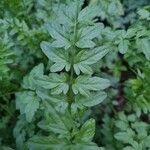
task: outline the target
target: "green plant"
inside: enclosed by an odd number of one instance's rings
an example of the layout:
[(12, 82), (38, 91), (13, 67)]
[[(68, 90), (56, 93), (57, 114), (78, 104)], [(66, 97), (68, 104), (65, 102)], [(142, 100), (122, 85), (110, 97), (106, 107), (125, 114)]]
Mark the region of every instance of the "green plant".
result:
[(150, 11), (149, 0), (48, 0), (18, 0), (14, 1), (8, 0), (2, 0), (0, 3), (0, 100), (0, 150), (105, 150), (149, 150), (150, 132), (149, 118), (150, 108), (149, 95), (150, 55)]
[(124, 14), (123, 6), (121, 2), (119, 1), (121, 0), (90, 0), (90, 5), (96, 5), (99, 7), (99, 11), (98, 15), (101, 17), (101, 20), (105, 20), (106, 19), (108, 23), (109, 24), (114, 28), (120, 27), (121, 25), (121, 16), (125, 15)]
[[(47, 30), (53, 39), (54, 39), (52, 43), (46, 42), (41, 42), (41, 48), (44, 53), (52, 63), (51, 67), (46, 71), (50, 71), (49, 75), (44, 75), (44, 68), (43, 64), (36, 66), (27, 77), (24, 78), (23, 88), (27, 91), (17, 93), (16, 105), (20, 110), (21, 113), (29, 123), (35, 118), (36, 113), (40, 110), (44, 109), (44, 119), (37, 125), (41, 128), (47, 131), (49, 136), (43, 136), (42, 134), (36, 133), (39, 134), (29, 140), (29, 149), (65, 149), (87, 149), (87, 147), (94, 150), (99, 148), (91, 141), (94, 135), (95, 127), (95, 123), (94, 119), (87, 120), (86, 117), (88, 111), (88, 107), (91, 107), (100, 103), (108, 96), (102, 91), (111, 85), (107, 79), (92, 76), (93, 72), (90, 66), (105, 56), (110, 50), (104, 46), (96, 46), (93, 39), (97, 37), (99, 33), (103, 28), (103, 24), (95, 23), (93, 19), (97, 14), (98, 11), (96, 7), (86, 7), (81, 11), (82, 1), (75, 1), (67, 5), (62, 5), (60, 10), (61, 18), (59, 18), (52, 23), (46, 25)], [(59, 23), (63, 18), (63, 22)]]
[(147, 118), (146, 122), (140, 118), (137, 117), (135, 113), (128, 114), (128, 112), (124, 111), (122, 111), (118, 113), (112, 118), (111, 118), (107, 115), (106, 114), (103, 120), (102, 132), (102, 136), (104, 136), (103, 141), (106, 148), (107, 149), (113, 150), (117, 149), (126, 150), (145, 150), (149, 149), (149, 141), (150, 135), (149, 131), (150, 131), (149, 125), (147, 122), (150, 120)]
[(129, 145), (124, 147), (123, 150), (129, 150), (127, 149), (136, 150), (145, 150), (150, 148), (149, 145), (150, 136), (149, 129), (149, 125), (143, 121), (139, 121), (139, 119), (133, 114), (126, 116), (122, 111), (118, 116), (118, 120), (115, 121), (115, 125), (119, 130), (114, 136), (117, 140), (121, 142), (121, 144), (127, 144)]

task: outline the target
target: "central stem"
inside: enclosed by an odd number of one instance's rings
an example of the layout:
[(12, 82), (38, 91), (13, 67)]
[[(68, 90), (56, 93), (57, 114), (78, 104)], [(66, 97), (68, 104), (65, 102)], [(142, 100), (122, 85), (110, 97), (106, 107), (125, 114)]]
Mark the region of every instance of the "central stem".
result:
[(69, 103), (68, 107), (70, 112), (71, 112), (71, 105), (74, 101), (74, 94), (72, 88), (72, 86), (74, 82), (74, 56), (76, 55), (76, 51), (74, 46), (71, 50), (71, 68), (70, 72), (69, 87), (69, 91), (68, 95), (69, 93), (68, 98), (68, 103)]
[(76, 54), (76, 48), (75, 44), (77, 40), (77, 31), (78, 17), (79, 7), (79, 3), (77, 0), (77, 7), (75, 19), (74, 26), (74, 34), (73, 32), (74, 36), (74, 39), (70, 54), (71, 58), (71, 68), (70, 75), (69, 88), (68, 103), (69, 103), (68, 108), (71, 113), (71, 105), (74, 101), (74, 94), (72, 90), (72, 86), (74, 81), (74, 66), (73, 68), (74, 64), (74, 58)]

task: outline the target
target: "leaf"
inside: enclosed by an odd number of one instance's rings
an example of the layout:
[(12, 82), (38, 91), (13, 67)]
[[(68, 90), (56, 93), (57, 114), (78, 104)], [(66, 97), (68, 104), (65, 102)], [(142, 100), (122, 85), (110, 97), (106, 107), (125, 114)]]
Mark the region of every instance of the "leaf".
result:
[(19, 109), (20, 109), (21, 114), (25, 114), (26, 118), (27, 121), (30, 122), (31, 122), (34, 116), (36, 111), (37, 111), (39, 107), (39, 103), (40, 99), (36, 96), (34, 92), (28, 91), (24, 91), (26, 92), (20, 92), (16, 94), (17, 99), (16, 100), (16, 108)]
[(132, 143), (134, 141), (134, 137), (135, 133), (130, 129), (129, 129), (125, 132), (119, 132), (114, 135), (114, 137), (118, 140), (123, 142), (124, 143)]
[(99, 35), (101, 31), (104, 27), (103, 28), (103, 24), (100, 24), (98, 23), (93, 26), (90, 26), (83, 28), (80, 29), (78, 34), (79, 38), (77, 39), (79, 39), (76, 44), (77, 47), (82, 48), (92, 48), (96, 45), (95, 44), (92, 40), (93, 39)]
[(23, 83), (22, 87), (25, 89), (35, 90), (37, 88), (35, 82), (36, 82), (35, 79), (37, 77), (39, 77), (43, 75), (44, 71), (44, 65), (42, 64), (40, 64), (36, 66), (31, 70), (32, 71), (28, 74), (30, 75), (25, 76), (23, 79)]
[(141, 19), (149, 19), (150, 17), (150, 12), (145, 9), (141, 9), (138, 11), (138, 15), (139, 14)]
[(30, 103), (27, 104), (25, 110), (26, 117), (27, 121), (31, 122), (31, 120), (32, 120), (35, 113), (39, 107), (39, 101), (38, 101), (34, 99), (33, 98), (30, 102)]
[(67, 147), (68, 142), (67, 144), (66, 141), (63, 139), (58, 139), (55, 137), (50, 136), (50, 137), (39, 136), (35, 136), (31, 138), (28, 143), (29, 150), (51, 150), (49, 149), (54, 150), (65, 150)]
[(117, 120), (115, 123), (116, 127), (124, 131), (126, 131), (127, 130), (129, 126), (128, 122), (126, 122), (121, 120)]
[[(16, 123), (15, 128), (13, 130), (13, 135), (15, 138), (16, 144), (16, 148), (19, 149), (25, 150), (27, 149), (24, 149), (25, 145), (25, 143), (24, 143), (26, 139), (26, 135), (30, 132), (31, 135), (35, 134), (34, 133), (33, 129), (32, 127), (31, 129), (31, 124), (29, 124), (26, 120), (24, 116), (20, 116), (22, 117), (19, 117), (19, 119)], [(28, 130), (26, 133), (26, 127), (28, 124)], [(33, 127), (33, 123), (32, 126)]]
[(61, 134), (61, 136), (70, 136), (70, 129), (71, 129), (73, 125), (73, 121), (72, 118), (68, 112), (67, 114), (67, 112), (63, 114), (63, 113), (58, 112), (60, 111), (56, 111), (55, 107), (51, 104), (47, 103), (49, 102), (44, 101), (45, 105), (45, 109), (46, 113), (51, 119), (48, 120), (48, 122), (43, 124), (44, 123), (40, 123), (39, 126), (42, 127), (46, 128), (50, 131), (53, 131), (54, 133)]
[(97, 16), (99, 12), (99, 8), (95, 6), (87, 6), (89, 7), (85, 7), (79, 14), (78, 19), (79, 22), (83, 21), (84, 22), (92, 20), (93, 18)]
[(66, 94), (68, 92), (69, 88), (69, 86), (67, 82), (67, 78), (66, 74), (61, 73), (60, 75), (55, 73), (50, 73), (49, 76), (44, 75), (43, 77), (37, 79), (37, 85), (46, 89), (51, 89), (51, 93), (54, 94), (58, 95), (58, 94), (62, 93)]
[(126, 146), (126, 147), (122, 149), (124, 150), (136, 150), (136, 149), (130, 146)]
[(149, 143), (150, 139), (150, 135), (149, 135), (146, 137), (145, 138), (143, 142), (145, 144), (142, 144), (146, 147), (149, 147), (150, 149), (150, 144)]
[(73, 144), (68, 141), (65, 139), (63, 139), (51, 136), (47, 137), (41, 136), (34, 136), (34, 137), (30, 139), (28, 143), (29, 149), (30, 150), (104, 150), (100, 148), (94, 143), (92, 142), (87, 142), (73, 143)]
[(126, 33), (125, 37), (129, 39), (130, 38), (134, 37), (136, 35), (137, 29), (138, 28), (129, 28)]
[(105, 99), (106, 99), (107, 95), (105, 92), (97, 92), (99, 93), (94, 94), (96, 93), (90, 95), (90, 97), (77, 97), (76, 99), (76, 103), (79, 105), (83, 105), (87, 107), (91, 107), (99, 104)]
[(73, 1), (70, 1), (68, 5), (61, 5), (59, 11), (57, 7), (56, 12), (56, 14), (58, 14), (57, 16), (59, 17), (57, 18), (60, 24), (62, 24), (66, 26), (67, 25), (72, 26), (70, 27), (74, 26), (76, 19), (77, 15), (81, 9), (82, 6), (84, 2), (84, 0), (77, 0)]
[(71, 65), (69, 62), (69, 57), (67, 52), (61, 49), (57, 50), (59, 49), (56, 49), (48, 42), (43, 41), (41, 44), (41, 48), (43, 52), (48, 58), (50, 60), (55, 63), (55, 64), (51, 66), (50, 70), (52, 71), (50, 72), (55, 72), (62, 71), (65, 67), (67, 72), (68, 70), (69, 72)]
[(75, 145), (72, 145), (72, 149), (75, 150), (104, 150), (102, 149), (95, 144), (96, 143), (90, 142), (80, 142)]
[(65, 129), (63, 125), (62, 127), (59, 123), (52, 121), (54, 122), (51, 122), (47, 123), (46, 121), (42, 121), (38, 123), (38, 127), (39, 127), (47, 132), (53, 132), (57, 134), (61, 134), (61, 136), (68, 135), (69, 135), (69, 133), (67, 129), (66, 128)]
[(71, 46), (70, 41), (67, 40), (69, 39), (66, 34), (66, 29), (62, 27), (57, 23), (50, 23), (52, 24), (48, 24), (47, 23), (46, 28), (53, 39), (55, 39), (54, 43), (53, 41), (51, 45), (53, 46), (51, 47), (55, 47), (58, 48), (65, 47), (65, 49), (67, 49)]
[(97, 77), (83, 76), (78, 76), (78, 78), (76, 78), (75, 82), (72, 87), (74, 94), (78, 94), (79, 93), (83, 95), (88, 96), (90, 95), (90, 92), (88, 91), (96, 91), (103, 90), (110, 86), (110, 84), (109, 80)]
[(121, 40), (118, 46), (119, 51), (121, 54), (125, 54), (127, 52), (129, 44), (130, 44), (128, 40)]
[(86, 74), (91, 74), (92, 72), (92, 70), (90, 66), (88, 65), (91, 65), (97, 62), (106, 55), (109, 51), (109, 49), (107, 47), (103, 46), (99, 47), (98, 47), (92, 50), (87, 51), (87, 50), (80, 51), (75, 58), (75, 62), (74, 66), (73, 66), (76, 73), (78, 75), (80, 74), (80, 70), (81, 71)]
[(141, 40), (141, 48), (147, 59), (150, 60), (150, 40), (146, 38), (142, 39)]
[(67, 96), (61, 95), (54, 95), (50, 94), (50, 92), (42, 88), (42, 89), (36, 91), (36, 93), (38, 96), (39, 97), (43, 100), (45, 101), (45, 100), (49, 102), (54, 104), (55, 109), (60, 112), (64, 112), (66, 109), (68, 105), (67, 100)]
[(75, 136), (76, 143), (80, 142), (81, 141), (88, 142), (92, 141), (93, 138), (95, 133), (95, 120), (94, 119), (91, 119), (87, 120), (81, 128), (79, 132)]
[(3, 150), (14, 150), (12, 148), (8, 147), (3, 147), (5, 146), (1, 147), (0, 145), (0, 149)]

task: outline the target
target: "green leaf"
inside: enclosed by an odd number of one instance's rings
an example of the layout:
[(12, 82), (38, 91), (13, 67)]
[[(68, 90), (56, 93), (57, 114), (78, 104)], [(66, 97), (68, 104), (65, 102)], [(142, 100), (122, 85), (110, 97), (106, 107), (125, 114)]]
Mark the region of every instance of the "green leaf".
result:
[(81, 142), (79, 143), (75, 144), (77, 145), (72, 145), (71, 149), (72, 147), (72, 150), (104, 150), (102, 149), (95, 144), (96, 143), (90, 142)]
[(128, 122), (123, 121), (119, 120), (118, 119), (115, 123), (116, 127), (119, 127), (117, 128), (124, 130), (122, 131), (126, 130), (125, 131), (127, 130), (129, 126)]
[(130, 129), (129, 129), (125, 132), (119, 132), (114, 135), (114, 137), (118, 140), (123, 142), (124, 143), (132, 143), (134, 140), (135, 133)]
[(118, 47), (119, 51), (121, 54), (125, 54), (127, 52), (129, 44), (130, 44), (128, 40), (124, 40), (122, 39), (119, 44)]
[(78, 19), (79, 22), (84, 22), (92, 20), (93, 18), (97, 16), (99, 12), (99, 8), (94, 6), (87, 6), (89, 7), (85, 7), (79, 14)]
[(25, 110), (26, 117), (27, 121), (31, 122), (31, 120), (32, 120), (35, 113), (39, 107), (39, 101), (38, 101), (34, 99), (33, 98), (30, 102), (30, 103), (27, 104)]
[(43, 41), (41, 44), (41, 48), (43, 52), (48, 58), (50, 60), (55, 63), (51, 66), (51, 69), (50, 67), (51, 72), (57, 72), (63, 70), (65, 67), (66, 71), (69, 71), (71, 66), (71, 64), (69, 62), (69, 57), (67, 52), (61, 49), (56, 49), (48, 42)]
[(56, 13), (57, 15), (58, 13), (57, 17), (58, 16), (57, 20), (58, 20), (60, 24), (62, 24), (66, 26), (67, 25), (72, 26), (70, 27), (74, 26), (76, 19), (77, 15), (81, 9), (82, 6), (84, 2), (84, 0), (77, 0), (73, 1), (70, 1), (68, 5), (61, 5), (59, 11), (57, 8)]
[(49, 76), (44, 75), (43, 77), (37, 79), (37, 85), (46, 89), (51, 89), (51, 93), (53, 94), (57, 94), (55, 95), (62, 93), (66, 94), (68, 92), (69, 88), (69, 86), (67, 82), (67, 78), (66, 74), (61, 73), (60, 75), (56, 73), (50, 73)]
[(94, 143), (92, 142), (85, 142), (73, 143), (73, 144), (71, 143), (65, 139), (63, 139), (51, 136), (47, 137), (41, 136), (35, 136), (29, 140), (28, 144), (29, 150), (104, 150), (100, 148)]
[(141, 48), (147, 59), (150, 60), (150, 39), (146, 38), (142, 39), (141, 40)]
[(87, 120), (81, 128), (80, 130), (77, 134), (76, 136), (75, 134), (75, 140), (77, 143), (81, 141), (88, 142), (92, 141), (93, 138), (95, 133), (95, 120), (94, 119), (91, 119)]
[(94, 26), (90, 26), (83, 28), (80, 29), (78, 35), (79, 33), (78, 37), (79, 35), (79, 40), (77, 41), (76, 46), (80, 48), (93, 48), (95, 45), (95, 43), (91, 40), (98, 36), (103, 28), (103, 24), (95, 24)]
[(83, 95), (88, 96), (90, 95), (90, 91), (96, 91), (103, 90), (110, 86), (110, 84), (109, 80), (97, 77), (83, 76), (78, 76), (78, 78), (76, 78), (75, 82), (72, 87), (74, 94), (78, 94), (79, 93)]
[(99, 104), (102, 102), (103, 102), (104, 99), (106, 99), (107, 95), (105, 92), (101, 92), (101, 91), (97, 93), (95, 93), (90, 95), (90, 97), (80, 97), (80, 96), (76, 98), (76, 103), (79, 105), (83, 105), (87, 107), (91, 107)]
[(36, 66), (31, 70), (32, 71), (28, 74), (30, 75), (28, 75), (23, 78), (23, 82), (22, 87), (25, 89), (35, 90), (37, 87), (35, 83), (36, 82), (35, 79), (37, 77), (39, 77), (43, 75), (44, 71), (44, 65), (42, 64), (40, 64)]
[(13, 131), (13, 136), (15, 137), (16, 145), (16, 149), (28, 150), (24, 147), (26, 147), (25, 144), (26, 136), (30, 134), (27, 133), (30, 133), (31, 137), (34, 133), (33, 128), (34, 130), (34, 126), (33, 124), (29, 124), (26, 120), (24, 116), (20, 116), (18, 121), (16, 123), (15, 127)]
[(67, 40), (69, 39), (66, 34), (67, 29), (60, 27), (62, 26), (57, 23), (50, 23), (52, 24), (48, 24), (47, 23), (46, 28), (53, 39), (55, 39), (54, 43), (53, 41), (51, 45), (53, 46), (51, 47), (62, 48), (60, 47), (65, 47), (65, 49), (68, 49), (71, 45), (70, 41)]
[(136, 150), (136, 149), (130, 146), (126, 146), (126, 147), (122, 149), (124, 150)]
[(63, 139), (58, 139), (55, 137), (50, 136), (50, 137), (39, 136), (35, 136), (29, 140), (28, 144), (29, 150), (66, 150), (67, 146), (68, 143)]
[(37, 111), (39, 107), (39, 103), (40, 99), (36, 96), (34, 92), (28, 91), (24, 91), (26, 92), (20, 92), (16, 94), (17, 99), (16, 100), (16, 108), (19, 109), (20, 109), (21, 114), (25, 114), (26, 118), (27, 121), (30, 122), (31, 122), (34, 116), (36, 111)]
[(13, 149), (9, 147), (3, 147), (5, 146), (1, 147), (0, 148), (2, 150), (13, 150)]
[(80, 51), (76, 56), (75, 58), (75, 62), (74, 66), (73, 66), (76, 73), (78, 75), (80, 74), (80, 70), (81, 71), (86, 74), (91, 74), (92, 72), (92, 70), (90, 66), (88, 65), (91, 65), (97, 62), (106, 55), (109, 51), (109, 49), (107, 47), (103, 46), (99, 47), (98, 47), (92, 50), (87, 51), (87, 50)]
[(145, 9), (141, 9), (138, 11), (138, 15), (139, 14), (141, 19), (149, 19), (150, 17), (150, 12)]
[(150, 149), (150, 144), (149, 143), (150, 139), (150, 135), (149, 135), (144, 139), (143, 143), (145, 144), (142, 144), (146, 147), (149, 147)]
[(54, 133), (61, 134), (61, 136), (70, 136), (70, 130), (73, 126), (73, 121), (71, 116), (68, 112), (62, 113), (61, 114), (58, 110), (57, 112), (55, 108), (52, 104), (47, 103), (49, 102), (44, 101), (45, 105), (45, 109), (46, 113), (50, 118), (49, 118), (47, 123), (42, 123), (42, 122), (38, 125), (42, 128), (45, 128), (49, 130), (49, 131), (53, 131)]
[(54, 95), (50, 94), (50, 92), (42, 88), (42, 89), (36, 91), (36, 93), (38, 96), (39, 97), (44, 101), (46, 100), (47, 101), (54, 104), (55, 109), (60, 112), (64, 112), (66, 109), (68, 105), (67, 100), (67, 96), (63, 95)]

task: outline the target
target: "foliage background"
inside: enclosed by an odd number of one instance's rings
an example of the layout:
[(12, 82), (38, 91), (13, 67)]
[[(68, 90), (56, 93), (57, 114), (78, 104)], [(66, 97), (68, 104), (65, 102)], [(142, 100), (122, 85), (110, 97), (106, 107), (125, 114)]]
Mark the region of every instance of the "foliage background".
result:
[[(110, 80), (111, 86), (107, 91), (108, 95), (107, 99), (99, 105), (92, 107), (88, 115), (96, 119), (96, 132), (93, 142), (107, 150), (145, 150), (150, 149), (149, 145), (150, 141), (150, 114), (150, 61), (150, 0), (89, 0), (88, 1), (84, 1), (83, 8), (87, 6), (98, 6), (97, 22), (103, 23), (104, 27), (94, 42), (99, 46), (105, 45), (111, 49), (111, 51), (104, 59), (93, 65), (94, 72), (97, 76), (101, 76)], [(41, 118), (41, 113), (36, 114), (35, 119), (31, 122), (25, 121), (17, 108), (16, 104), (17, 100), (16, 93), (24, 91), (25, 83), (27, 83), (24, 78), (29, 75), (32, 69), (39, 64), (42, 63), (46, 66), (45, 72), (47, 72), (52, 62), (48, 62), (46, 57), (39, 46), (42, 41), (47, 41), (52, 42), (53, 40), (45, 28), (45, 23), (50, 23), (54, 21), (58, 11), (61, 7), (62, 4), (70, 4), (70, 0), (18, 0), (14, 1), (10, 0), (1, 0), (0, 3), (0, 59), (0, 144), (0, 148), (6, 150), (17, 149), (21, 149), (32, 136), (41, 131), (37, 125), (37, 124)], [(25, 145), (24, 149), (28, 149)]]

